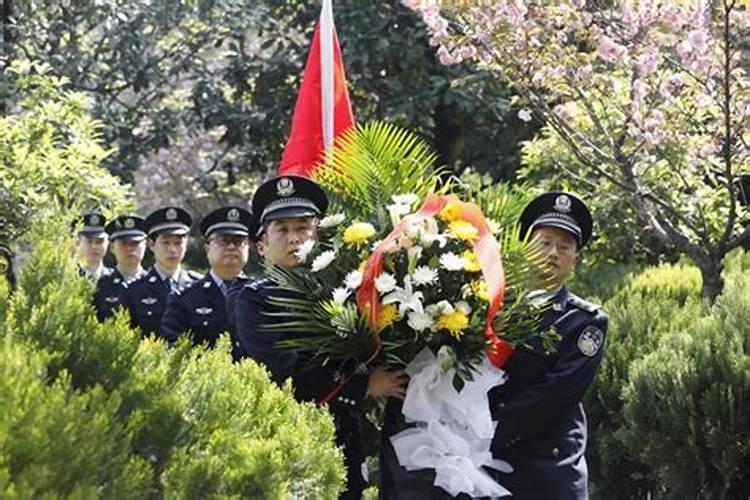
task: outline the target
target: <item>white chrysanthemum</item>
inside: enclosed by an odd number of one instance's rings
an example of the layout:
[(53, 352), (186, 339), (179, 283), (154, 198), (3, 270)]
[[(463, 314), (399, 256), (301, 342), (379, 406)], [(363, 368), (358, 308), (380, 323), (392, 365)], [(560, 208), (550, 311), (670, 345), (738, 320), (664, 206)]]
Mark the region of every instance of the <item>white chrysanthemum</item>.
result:
[(471, 314), (472, 310), (472, 309), (469, 303), (465, 301), (460, 301), (456, 303), (455, 308), (467, 316)]
[(355, 290), (361, 285), (362, 281), (362, 273), (358, 270), (353, 270), (347, 274), (344, 280), (344, 283), (347, 288), (351, 290)]
[(334, 251), (330, 250), (322, 253), (313, 261), (311, 270), (313, 272), (317, 272), (326, 268), (335, 260), (336, 255)]
[(438, 271), (427, 266), (418, 266), (411, 275), (415, 285), (428, 285), (432, 284), (436, 282), (438, 278)]
[(464, 266), (464, 259), (460, 256), (452, 252), (447, 252), (440, 257), (440, 266), (444, 269), (448, 271), (459, 271), (463, 270)]
[(393, 195), (391, 198), (394, 203), (400, 205), (406, 205), (410, 207), (419, 199), (417, 195), (412, 193), (407, 193), (409, 194)]
[(348, 298), (350, 294), (350, 290), (344, 287), (337, 287), (332, 292), (332, 300), (335, 304), (340, 305), (344, 304)]
[(313, 249), (317, 241), (311, 239), (306, 241), (299, 246), (295, 253), (295, 255), (299, 262), (302, 263), (306, 262), (308, 256)]
[(340, 224), (346, 219), (344, 214), (339, 213), (337, 214), (329, 215), (320, 220), (319, 227), (324, 229), (327, 228), (334, 227)]
[(397, 282), (394, 276), (389, 273), (381, 273), (375, 280), (375, 286), (379, 293), (384, 294), (392, 291), (396, 288)]
[(409, 327), (418, 332), (433, 328), (434, 323), (433, 318), (428, 314), (421, 313), (415, 312), (409, 312), (407, 323)]
[(492, 234), (496, 234), (500, 233), (501, 229), (500, 223), (493, 219), (488, 219), (487, 221), (489, 229)]

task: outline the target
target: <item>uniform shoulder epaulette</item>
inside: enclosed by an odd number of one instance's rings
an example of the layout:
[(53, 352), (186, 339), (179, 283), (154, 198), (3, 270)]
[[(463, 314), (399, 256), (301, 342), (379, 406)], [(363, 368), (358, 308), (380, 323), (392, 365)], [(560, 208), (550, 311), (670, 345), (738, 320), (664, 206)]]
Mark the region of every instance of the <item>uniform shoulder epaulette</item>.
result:
[(196, 288), (195, 286), (198, 281), (198, 280), (189, 283), (179, 288), (173, 292), (176, 296), (183, 296), (187, 294), (192, 290)]
[(590, 313), (594, 315), (603, 313), (601, 305), (596, 304), (586, 301), (579, 297), (573, 294), (569, 294), (568, 299), (568, 303), (572, 306)]
[(189, 270), (187, 272), (188, 276), (195, 280), (199, 280), (203, 278), (205, 276), (195, 271)]
[(257, 291), (261, 289), (271, 283), (271, 279), (267, 277), (263, 277), (248, 282), (245, 286), (253, 291)]

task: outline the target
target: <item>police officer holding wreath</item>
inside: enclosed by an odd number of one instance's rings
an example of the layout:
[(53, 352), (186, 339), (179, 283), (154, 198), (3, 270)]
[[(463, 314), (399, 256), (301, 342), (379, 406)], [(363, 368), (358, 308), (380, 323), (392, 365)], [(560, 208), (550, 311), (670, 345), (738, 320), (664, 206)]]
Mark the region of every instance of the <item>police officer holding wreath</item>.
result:
[(182, 269), (181, 265), (187, 249), (187, 241), (192, 219), (188, 212), (178, 207), (165, 207), (152, 212), (145, 220), (148, 247), (154, 255), (154, 265), (144, 276), (130, 284), (123, 292), (120, 299), (122, 305), (129, 311), (132, 325), (139, 328), (144, 336), (157, 334), (169, 294), (181, 290), (191, 283), (202, 278), (201, 274)]
[(170, 343), (174, 342), (182, 335), (189, 334), (194, 345), (203, 344), (213, 347), (221, 334), (228, 332), (232, 339), (233, 351), (239, 347), (232, 328), (228, 320), (226, 308), (226, 297), (230, 287), (238, 280), (244, 280), (243, 270), (248, 260), (250, 237), (258, 230), (253, 215), (247, 210), (239, 207), (229, 206), (214, 210), (203, 219), (200, 227), (205, 240), (205, 249), (210, 268), (207, 276), (168, 296), (166, 310), (161, 321), (160, 336)]
[[(368, 396), (386, 396), (403, 398), (405, 382), (401, 379), (402, 371), (377, 367), (369, 373), (356, 373), (352, 367), (326, 365), (309, 366), (303, 357), (294, 352), (277, 348), (276, 343), (286, 337), (282, 334), (271, 334), (263, 328), (280, 319), (272, 314), (282, 312), (279, 306), (270, 303), (269, 298), (281, 294), (271, 279), (264, 277), (248, 283), (237, 294), (234, 312), (242, 357), (251, 358), (265, 365), (278, 384), (291, 377), (297, 400), (326, 403), (334, 418), (337, 443), (343, 448), (347, 470), (347, 489), (341, 498), (360, 499), (367, 480), (363, 476), (364, 454), (359, 420), (361, 416), (363, 399)], [(296, 250), (305, 242), (317, 237), (318, 219), (324, 215), (328, 204), (327, 196), (321, 187), (310, 179), (296, 176), (283, 176), (271, 179), (259, 187), (253, 197), (252, 210), (259, 219), (258, 251), (266, 263), (290, 269), (298, 265)]]
[(586, 456), (587, 429), (582, 400), (597, 371), (604, 353), (607, 317), (600, 307), (584, 300), (569, 291), (566, 284), (592, 234), (592, 218), (589, 210), (582, 200), (572, 194), (563, 192), (548, 192), (531, 201), (520, 216), (521, 233), (533, 238), (546, 256), (549, 274), (544, 281), (544, 289), (531, 299), (550, 304), (539, 327), (541, 331), (552, 329), (561, 336), (553, 351), (546, 352), (538, 338), (529, 342), (529, 347), (518, 347), (504, 367), (509, 377), (506, 383), (490, 391), (491, 412), (498, 423), (491, 449), (495, 458), (506, 460), (515, 469), (510, 473), (497, 473), (496, 479), (519, 500), (542, 499), (588, 499)]

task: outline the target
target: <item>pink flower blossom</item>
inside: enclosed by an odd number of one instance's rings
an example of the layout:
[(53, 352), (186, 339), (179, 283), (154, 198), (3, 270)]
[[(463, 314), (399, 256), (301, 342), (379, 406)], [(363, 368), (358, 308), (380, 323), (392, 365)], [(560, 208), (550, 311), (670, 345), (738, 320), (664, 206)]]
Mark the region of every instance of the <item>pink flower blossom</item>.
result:
[(636, 57), (635, 62), (637, 72), (640, 77), (644, 77), (649, 75), (656, 71), (659, 63), (659, 51), (656, 49)]
[(518, 118), (524, 122), (530, 122), (532, 119), (532, 115), (530, 111), (528, 109), (524, 108), (525, 109), (521, 109), (518, 113)]
[(692, 30), (688, 35), (687, 40), (694, 51), (695, 51), (701, 54), (705, 53), (708, 48), (708, 36), (704, 30)]
[(439, 60), (441, 64), (446, 65), (451, 65), (455, 64), (459, 62), (446, 48), (446, 47), (441, 45), (437, 51), (437, 55)]
[(465, 60), (474, 58), (476, 54), (476, 48), (472, 45), (468, 45), (462, 47), (458, 50), (460, 59)]
[(627, 56), (627, 48), (615, 42), (606, 35), (602, 35), (599, 40), (599, 44), (597, 48), (597, 52), (600, 58), (606, 62), (615, 62), (625, 60)]
[(659, 87), (659, 93), (666, 101), (670, 101), (679, 95), (683, 89), (684, 83), (681, 75), (677, 74), (670, 75), (662, 81)]

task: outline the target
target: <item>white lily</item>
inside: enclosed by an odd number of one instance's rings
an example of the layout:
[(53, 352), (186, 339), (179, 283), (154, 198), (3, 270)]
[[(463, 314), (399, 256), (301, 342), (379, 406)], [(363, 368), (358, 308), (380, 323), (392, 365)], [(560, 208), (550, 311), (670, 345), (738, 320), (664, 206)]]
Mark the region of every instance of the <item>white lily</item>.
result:
[(412, 311), (422, 314), (424, 311), (422, 302), (424, 294), (420, 291), (414, 291), (412, 285), (410, 276), (406, 276), (404, 280), (404, 288), (397, 287), (394, 291), (383, 297), (382, 304), (398, 304), (399, 312), (399, 316), (403, 317), (408, 311)]

